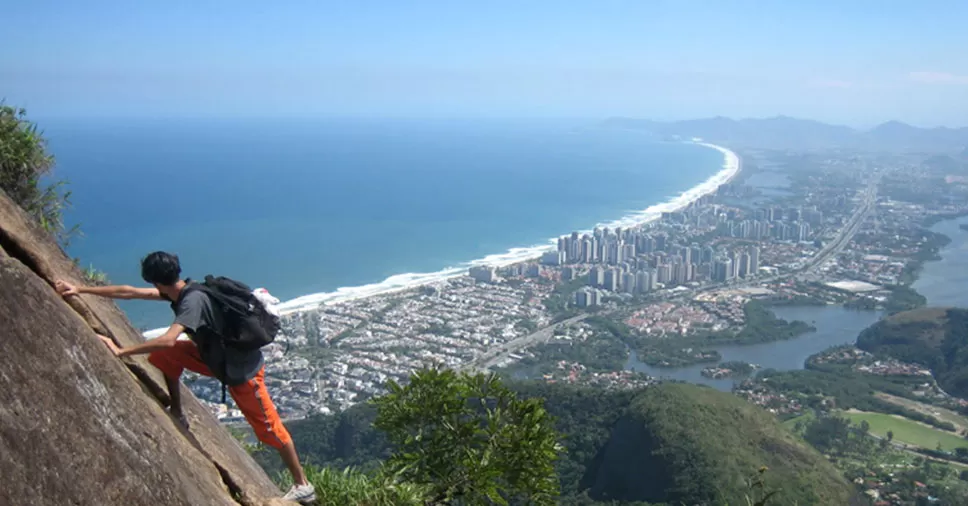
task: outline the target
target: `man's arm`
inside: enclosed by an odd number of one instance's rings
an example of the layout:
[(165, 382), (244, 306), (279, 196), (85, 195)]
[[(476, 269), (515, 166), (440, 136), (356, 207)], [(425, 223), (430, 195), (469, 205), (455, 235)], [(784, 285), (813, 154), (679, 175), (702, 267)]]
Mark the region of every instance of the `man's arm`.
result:
[(143, 343), (128, 347), (120, 348), (109, 338), (99, 335), (99, 337), (109, 348), (116, 356), (121, 357), (140, 354), (145, 354), (160, 350), (169, 348), (175, 345), (179, 335), (185, 332), (185, 327), (180, 324), (175, 323), (162, 335), (156, 338), (148, 340)]
[(64, 296), (82, 294), (82, 293), (95, 295), (117, 299), (132, 299), (163, 300), (157, 288), (139, 288), (127, 285), (95, 286), (89, 286), (73, 285), (62, 280), (58, 280), (55, 285), (59, 293)]

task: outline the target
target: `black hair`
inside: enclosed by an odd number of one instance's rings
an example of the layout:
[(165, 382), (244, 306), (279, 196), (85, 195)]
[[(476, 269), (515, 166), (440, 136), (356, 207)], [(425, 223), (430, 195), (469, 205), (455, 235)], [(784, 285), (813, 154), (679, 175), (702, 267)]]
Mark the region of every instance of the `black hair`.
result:
[(180, 279), (181, 269), (177, 255), (161, 251), (156, 251), (143, 258), (141, 262), (142, 278), (147, 282), (152, 284), (167, 285), (173, 285)]

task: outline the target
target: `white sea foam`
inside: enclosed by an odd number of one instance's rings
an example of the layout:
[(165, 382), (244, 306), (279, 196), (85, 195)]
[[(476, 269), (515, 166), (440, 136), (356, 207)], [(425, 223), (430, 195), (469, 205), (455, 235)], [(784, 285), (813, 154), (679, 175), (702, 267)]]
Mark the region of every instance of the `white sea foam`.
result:
[[(305, 295), (283, 302), (276, 307), (282, 314), (286, 314), (315, 309), (324, 304), (331, 304), (350, 301), (373, 296), (394, 293), (464, 275), (470, 267), (482, 265), (501, 267), (538, 258), (544, 253), (555, 249), (558, 237), (553, 237), (546, 244), (527, 247), (513, 248), (504, 253), (492, 255), (433, 273), (410, 273), (394, 275), (381, 282), (353, 287), (344, 287), (332, 292)], [(671, 212), (684, 208), (701, 197), (713, 192), (738, 174), (741, 163), (739, 157), (727, 148), (693, 139), (693, 143), (721, 151), (725, 157), (722, 170), (698, 185), (663, 203), (657, 204), (640, 211), (633, 211), (620, 219), (596, 225), (596, 227), (631, 227), (646, 224), (660, 218), (663, 212)], [(144, 335), (160, 335), (159, 328)], [(589, 233), (591, 229), (578, 232)]]

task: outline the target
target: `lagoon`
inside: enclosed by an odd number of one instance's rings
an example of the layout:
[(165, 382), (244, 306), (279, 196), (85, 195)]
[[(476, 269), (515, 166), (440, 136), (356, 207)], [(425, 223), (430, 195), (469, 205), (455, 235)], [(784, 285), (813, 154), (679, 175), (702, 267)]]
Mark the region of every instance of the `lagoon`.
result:
[[(884, 312), (852, 309), (839, 306), (783, 306), (772, 308), (777, 317), (788, 320), (802, 320), (814, 326), (817, 330), (789, 340), (752, 345), (731, 345), (714, 348), (722, 354), (722, 361), (743, 361), (778, 370), (801, 370), (807, 357), (833, 346), (854, 343), (858, 334), (883, 316)], [(951, 237), (951, 242), (939, 251), (940, 260), (925, 263), (918, 279), (912, 287), (926, 297), (928, 305), (968, 307), (968, 232), (959, 228), (961, 224), (968, 223), (968, 217), (938, 222), (930, 230)], [(677, 368), (660, 368), (649, 366), (639, 361), (633, 350), (626, 364), (626, 369), (643, 372), (653, 376), (708, 385), (727, 392), (744, 378), (709, 379), (699, 374), (703, 368), (715, 364), (700, 364)]]

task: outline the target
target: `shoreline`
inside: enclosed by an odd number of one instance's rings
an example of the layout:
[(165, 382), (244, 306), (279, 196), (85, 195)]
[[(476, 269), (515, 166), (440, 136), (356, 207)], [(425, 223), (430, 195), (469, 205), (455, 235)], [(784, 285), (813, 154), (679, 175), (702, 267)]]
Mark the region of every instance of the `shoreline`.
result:
[[(914, 287), (920, 280), (922, 271), (927, 264), (945, 260), (941, 253), (955, 238), (941, 232), (933, 231), (934, 227), (948, 221), (957, 222), (968, 215), (964, 213), (955, 213), (957, 214), (931, 219), (922, 225), (925, 229), (931, 233), (944, 238), (945, 243), (938, 245), (934, 251), (932, 257), (924, 258), (917, 258), (913, 261), (914, 267), (908, 272), (909, 280), (906, 284), (902, 285), (907, 287), (916, 294), (924, 297), (925, 301), (924, 307), (942, 307), (943, 305), (934, 304), (922, 293)], [(959, 224), (959, 230), (965, 231), (965, 224)], [(924, 253), (919, 250), (918, 255)]]
[[(548, 245), (512, 248), (505, 253), (492, 255), (433, 273), (402, 274), (391, 276), (381, 282), (354, 287), (340, 288), (333, 292), (305, 295), (281, 303), (275, 307), (284, 315), (317, 309), (321, 305), (351, 301), (369, 297), (397, 293), (461, 276), (471, 267), (486, 265), (502, 267), (537, 259), (544, 253), (553, 249), (557, 242), (558, 236), (548, 239)], [(652, 206), (619, 219), (596, 225), (596, 227), (622, 227), (641, 226), (659, 219), (663, 212), (672, 212), (686, 207), (700, 198), (713, 192), (736, 177), (742, 168), (741, 158), (728, 148), (694, 139), (691, 143), (720, 151), (724, 156), (723, 168), (714, 175), (669, 201)], [(592, 230), (578, 231), (584, 234)]]
[[(485, 265), (503, 267), (540, 258), (542, 254), (555, 248), (558, 237), (556, 236), (543, 245), (513, 248), (504, 253), (491, 255), (432, 273), (410, 273), (393, 275), (380, 282), (351, 287), (342, 287), (332, 292), (311, 294), (284, 301), (275, 306), (281, 315), (288, 315), (317, 309), (324, 305), (342, 303), (377, 296), (399, 293), (462, 276), (472, 267)], [(657, 220), (666, 212), (674, 212), (686, 207), (700, 198), (715, 192), (719, 187), (735, 179), (742, 169), (742, 160), (730, 149), (695, 138), (687, 143), (714, 149), (723, 154), (724, 159), (720, 170), (699, 184), (666, 201), (606, 223), (599, 223), (594, 227), (629, 227), (642, 226)], [(158, 335), (166, 329), (153, 329), (144, 333), (145, 338)], [(584, 230), (579, 233), (588, 233), (592, 230)]]

